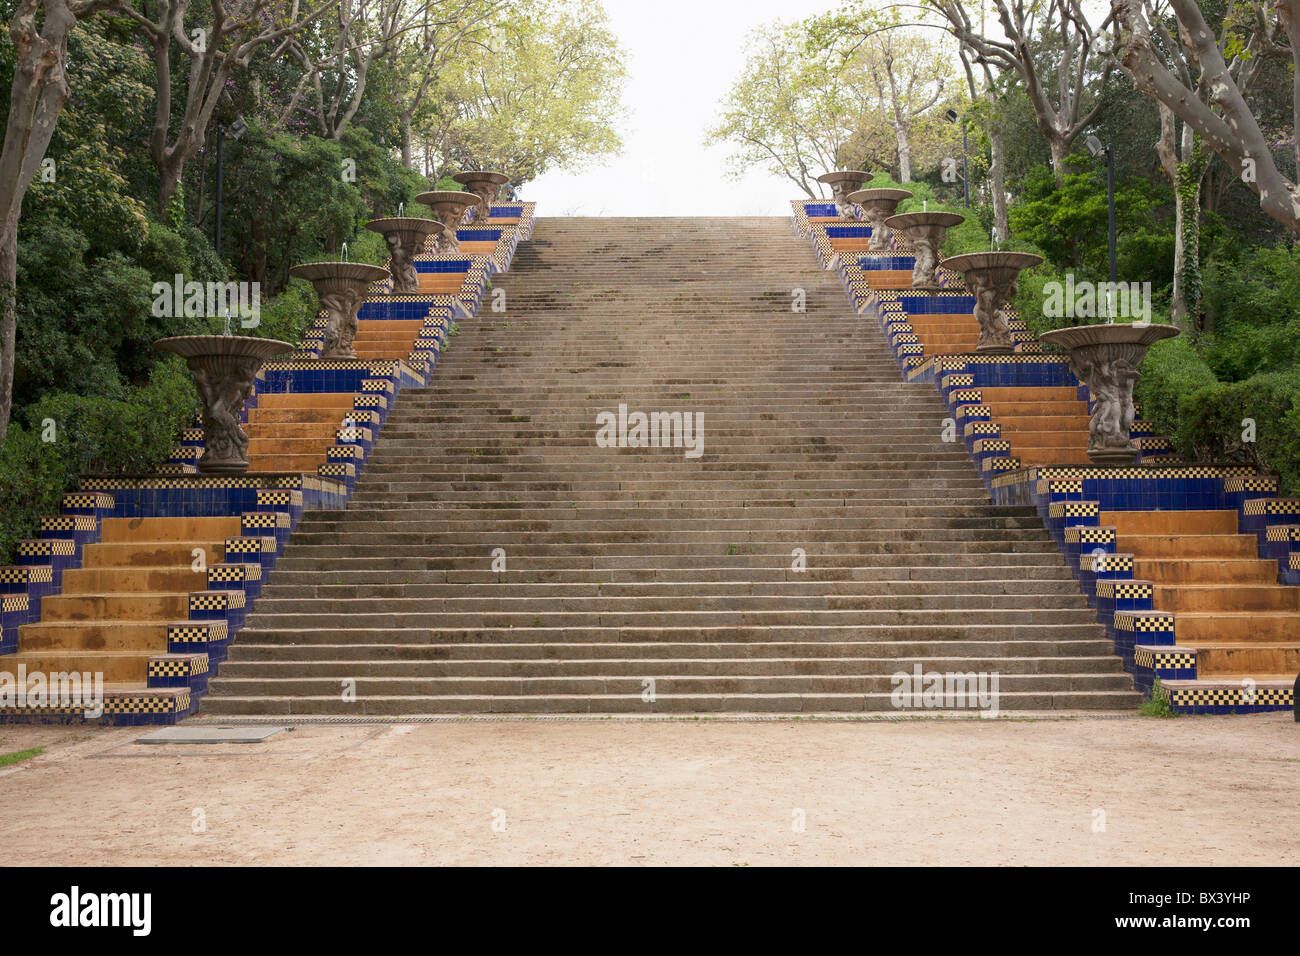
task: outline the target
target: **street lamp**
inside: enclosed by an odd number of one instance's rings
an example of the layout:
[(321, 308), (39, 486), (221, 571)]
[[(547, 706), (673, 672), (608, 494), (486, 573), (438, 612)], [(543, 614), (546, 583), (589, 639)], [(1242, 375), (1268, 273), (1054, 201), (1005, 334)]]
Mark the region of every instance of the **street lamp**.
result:
[(1091, 157), (1096, 158), (1104, 152), (1106, 156), (1107, 172), (1109, 279), (1112, 284), (1116, 281), (1116, 245), (1114, 183), (1114, 156), (1113, 145), (1108, 143), (1104, 146), (1096, 136), (1090, 134), (1085, 141), (1086, 148)]
[(223, 177), (223, 142), (226, 135), (235, 140), (241, 138), (248, 128), (242, 117), (237, 117), (229, 127), (218, 124), (216, 139), (216, 168), (214, 246), (216, 254), (220, 257), (222, 244)]
[[(967, 148), (967, 130), (963, 122), (962, 128), (963, 138), (963, 178), (964, 204), (967, 209), (970, 206), (969, 197), (969, 186)], [(948, 109), (946, 112), (947, 119), (952, 123), (957, 123), (959, 120), (959, 114), (953, 109)]]

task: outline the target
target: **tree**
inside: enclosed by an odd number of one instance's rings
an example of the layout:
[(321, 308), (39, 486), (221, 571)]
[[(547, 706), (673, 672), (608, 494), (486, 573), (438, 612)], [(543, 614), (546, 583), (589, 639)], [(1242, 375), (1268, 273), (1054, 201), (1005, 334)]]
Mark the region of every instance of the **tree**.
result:
[(951, 153), (956, 131), (942, 117), (948, 106), (961, 106), (960, 88), (951, 66), (951, 52), (904, 31), (876, 34), (867, 41), (841, 46), (833, 38), (823, 41), (810, 22), (793, 27), (777, 23), (750, 36), (750, 45), (756, 48), (724, 102), (721, 120), (709, 131), (707, 142), (730, 142), (735, 150), (730, 159), (733, 176), (757, 164), (789, 179), (811, 198), (826, 195), (816, 177), (827, 171), (844, 168), (889, 168), (898, 181), (910, 181), (914, 167), (936, 164)]
[(529, 0), (515, 0), (493, 17), (487, 29), (475, 40), (487, 48), (484, 53), (452, 59), (430, 89), (430, 118), (419, 137), (440, 168), (501, 170), (516, 184), (523, 183), (556, 166), (575, 167), (598, 156), (618, 151), (622, 145), (614, 125), (620, 114), (619, 99), (625, 75), (623, 56), (600, 5)]
[[(168, 206), (180, 183), (186, 160), (204, 145), (211, 117), (235, 70), (246, 68), (256, 53), (268, 45), (280, 42), (318, 19), (339, 1), (325, 0), (307, 14), (299, 14), (299, 0), (248, 0), (236, 9), (229, 9), (225, 0), (209, 0), (210, 10), (201, 27), (188, 17), (192, 0), (159, 0), (152, 16), (128, 6), (125, 11), (152, 47), (155, 66), (155, 113), (148, 149), (159, 174), (158, 197), (159, 217), (166, 219)], [(172, 49), (173, 42), (190, 62), (178, 128), (173, 134)]]
[(318, 21), (309, 35), (290, 36), (284, 52), (300, 64), (303, 74), (281, 117), (280, 126), (298, 109), (309, 86), (315, 108), (310, 111), (322, 136), (336, 140), (353, 119), (364, 100), (372, 67), (386, 58), (401, 54), (401, 88), (409, 94), (402, 115), (417, 109), (439, 69), (463, 39), (500, 4), (478, 0), (338, 0), (334, 22)]
[[(1296, 234), (1300, 232), (1300, 187), (1281, 170), (1274, 154), (1274, 146), (1247, 99), (1248, 89), (1262, 58), (1286, 58), (1294, 78), (1300, 76), (1300, 13), (1294, 0), (1278, 0), (1270, 8), (1259, 2), (1244, 3), (1231, 10), (1218, 34), (1210, 28), (1199, 5), (1191, 0), (1170, 0), (1169, 9), (1175, 18), (1185, 54), (1182, 71), (1178, 61), (1168, 62), (1160, 55), (1170, 42), (1157, 14), (1154, 25), (1144, 0), (1111, 0), (1123, 62), (1137, 87), (1184, 123), (1203, 144), (1219, 156), (1258, 197), (1261, 210)], [(1292, 163), (1299, 162), (1300, 100), (1292, 89), (1290, 128), (1279, 145), (1290, 145)]]
[(71, 92), (67, 77), (67, 37), (76, 23), (112, 6), (118, 0), (21, 0), (10, 23), (10, 33), (15, 49), (14, 71), (3, 146), (0, 150), (0, 442), (5, 436), (11, 416), (17, 319), (16, 284), (19, 221), (24, 198), (41, 166), (61, 112)]

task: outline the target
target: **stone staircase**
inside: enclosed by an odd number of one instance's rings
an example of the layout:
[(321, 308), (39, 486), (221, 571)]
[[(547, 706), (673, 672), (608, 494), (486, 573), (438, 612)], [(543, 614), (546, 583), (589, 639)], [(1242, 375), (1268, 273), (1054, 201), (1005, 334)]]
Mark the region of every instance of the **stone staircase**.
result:
[(877, 323), (905, 380), (936, 386), (994, 502), (1004, 505), (1032, 504), (1054, 539), (1137, 686), (1183, 713), (1244, 713), (1293, 708), (1300, 643), (1300, 498), (1278, 498), (1279, 480), (1238, 462), (1183, 462), (1151, 422), (1135, 420), (1129, 433), (1140, 454), (1132, 466), (1098, 466), (1086, 455), (1092, 395), (1069, 369), (1065, 354), (1045, 349), (1010, 310), (1014, 354), (977, 354), (978, 323), (971, 311), (974, 301), (960, 276), (941, 266), (937, 272), (943, 288), (934, 296), (904, 288), (897, 280), (913, 262), (906, 242), (894, 235), (886, 252), (863, 252), (845, 245), (841, 233), (871, 228), (842, 222), (823, 204), (794, 201), (793, 231), (808, 240), (817, 262), (839, 275), (854, 311)]
[[(817, 267), (784, 219), (542, 219), (498, 285), (507, 293), (504, 313), (485, 304), (461, 326), (429, 387), (403, 391), (345, 510), (305, 514), (200, 709), (211, 715), (410, 715), (439, 713), (894, 712), (895, 673), (998, 674), (1001, 710), (1133, 709), (1140, 699), (1034, 507), (993, 506), (961, 443), (942, 440), (948, 410), (932, 384), (905, 384), (880, 329), (845, 305), (839, 281)], [(599, 447), (597, 415), (686, 412), (703, 418), (702, 455), (683, 447)]]

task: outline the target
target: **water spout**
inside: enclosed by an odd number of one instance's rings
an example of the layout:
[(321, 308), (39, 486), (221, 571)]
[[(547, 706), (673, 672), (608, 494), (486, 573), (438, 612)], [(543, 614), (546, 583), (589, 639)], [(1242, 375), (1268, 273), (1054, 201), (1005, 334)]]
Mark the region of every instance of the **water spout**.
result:
[(349, 261), (348, 258), (348, 245), (345, 240), (341, 245), (341, 261), (345, 262)]
[(224, 315), (223, 336), (230, 336), (233, 334), (232, 321), (232, 316), (228, 307), (224, 311)]
[(399, 202), (398, 209), (398, 218), (404, 217), (404, 202)]

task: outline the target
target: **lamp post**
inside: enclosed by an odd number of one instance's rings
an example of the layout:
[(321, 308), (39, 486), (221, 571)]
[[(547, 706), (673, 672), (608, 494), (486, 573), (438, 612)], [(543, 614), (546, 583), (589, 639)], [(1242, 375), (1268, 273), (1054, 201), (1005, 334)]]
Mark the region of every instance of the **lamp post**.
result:
[(216, 254), (220, 257), (222, 246), (223, 179), (223, 147), (224, 139), (227, 134), (234, 140), (238, 140), (247, 130), (247, 123), (239, 116), (228, 128), (218, 123), (216, 134), (216, 165), (214, 247)]
[[(963, 121), (962, 125), (963, 143), (963, 182), (964, 204), (967, 209), (970, 206), (969, 195), (968, 157), (967, 136), (967, 130)], [(959, 114), (953, 109), (949, 109), (946, 114), (949, 121), (956, 124), (959, 120)]]
[(1092, 158), (1096, 158), (1104, 152), (1106, 156), (1107, 168), (1108, 235), (1109, 271), (1109, 281), (1114, 284), (1117, 272), (1116, 257), (1115, 205), (1114, 194), (1114, 157), (1113, 144), (1103, 145), (1096, 136), (1090, 134), (1085, 141), (1086, 148)]

